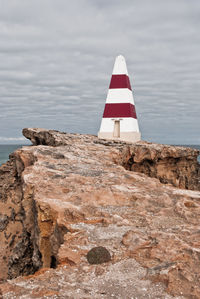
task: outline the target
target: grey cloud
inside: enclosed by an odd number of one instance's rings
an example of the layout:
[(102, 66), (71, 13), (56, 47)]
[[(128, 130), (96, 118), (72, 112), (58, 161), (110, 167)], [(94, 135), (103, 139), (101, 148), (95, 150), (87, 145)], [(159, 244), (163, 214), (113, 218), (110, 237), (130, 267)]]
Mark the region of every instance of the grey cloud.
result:
[(199, 25), (200, 5), (199, 1), (195, 0), (188, 1), (184, 0), (173, 1), (155, 0), (150, 1), (128, 0), (76, 0), (72, 2), (61, 0), (15, 0), (9, 1), (0, 0), (0, 138), (15, 138), (20, 136), (22, 128), (30, 126), (52, 128), (69, 131), (96, 134), (99, 127), (115, 56), (119, 54), (125, 55), (135, 98), (137, 112), (143, 137), (151, 141), (174, 143), (199, 143), (199, 132), (200, 122), (198, 114), (200, 109), (199, 97), (200, 89), (199, 83), (200, 79), (199, 69), (200, 57), (200, 39), (198, 29)]

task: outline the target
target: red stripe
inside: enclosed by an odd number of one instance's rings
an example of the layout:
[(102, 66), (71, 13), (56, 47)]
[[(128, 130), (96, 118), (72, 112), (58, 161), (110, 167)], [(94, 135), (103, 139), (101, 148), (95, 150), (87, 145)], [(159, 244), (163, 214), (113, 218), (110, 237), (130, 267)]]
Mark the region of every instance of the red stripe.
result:
[(103, 118), (122, 117), (131, 117), (137, 119), (135, 108), (135, 107), (133, 104), (129, 103), (114, 103), (110, 104), (106, 104), (105, 107), (104, 111)]
[(127, 88), (131, 90), (132, 90), (131, 87), (130, 83), (129, 78), (127, 75), (123, 74), (124, 75), (112, 75), (110, 84), (109, 89), (122, 88)]

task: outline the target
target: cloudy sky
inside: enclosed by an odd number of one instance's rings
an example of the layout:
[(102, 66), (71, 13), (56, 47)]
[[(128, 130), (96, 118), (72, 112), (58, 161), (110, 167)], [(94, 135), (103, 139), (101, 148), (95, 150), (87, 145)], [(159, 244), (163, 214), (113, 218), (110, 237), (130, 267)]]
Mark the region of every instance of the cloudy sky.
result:
[(20, 134), (23, 127), (39, 127), (55, 129), (70, 132), (97, 134), (99, 128), (115, 57), (119, 54), (124, 55), (126, 59), (131, 83), (134, 94), (139, 124), (143, 139), (156, 142), (178, 144), (200, 144), (200, 0), (192, 0), (93, 0), (0, 0), (0, 143), (25, 143)]

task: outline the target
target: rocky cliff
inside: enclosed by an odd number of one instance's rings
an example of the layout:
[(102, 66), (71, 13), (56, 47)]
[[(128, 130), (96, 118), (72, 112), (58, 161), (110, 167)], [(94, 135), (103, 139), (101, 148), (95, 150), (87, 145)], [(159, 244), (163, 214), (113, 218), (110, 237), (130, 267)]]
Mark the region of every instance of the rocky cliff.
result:
[[(10, 156), (10, 160), (0, 168), (0, 235), (1, 245), (0, 252), (1, 270), (0, 274), (2, 281), (7, 278), (12, 279), (0, 285), (3, 298), (65, 298), (173, 298), (200, 298), (200, 232), (199, 228), (200, 198), (199, 165), (197, 161), (198, 151), (193, 149), (140, 142), (133, 144), (102, 140), (90, 135), (69, 134), (39, 129), (24, 129), (23, 134), (32, 141), (33, 146), (23, 147)], [(90, 262), (88, 252), (94, 247), (100, 247), (98, 251), (92, 250), (94, 264)], [(96, 265), (100, 261), (105, 262)]]

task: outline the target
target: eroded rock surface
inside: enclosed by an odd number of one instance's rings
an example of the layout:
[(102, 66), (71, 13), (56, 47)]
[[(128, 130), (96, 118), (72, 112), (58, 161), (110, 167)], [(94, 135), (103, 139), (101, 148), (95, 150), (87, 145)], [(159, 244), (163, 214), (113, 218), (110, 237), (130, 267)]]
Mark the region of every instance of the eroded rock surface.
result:
[[(191, 148), (189, 148), (150, 143), (141, 141), (134, 144), (128, 144), (124, 142), (101, 140), (91, 136), (91, 137), (85, 135), (85, 140), (89, 137), (89, 143), (92, 139), (94, 143), (104, 144), (106, 146), (114, 147), (120, 149), (121, 159), (118, 156), (115, 162), (122, 165), (127, 169), (132, 171), (144, 173), (150, 177), (158, 178), (161, 182), (166, 184), (170, 183), (174, 186), (185, 189), (196, 190), (200, 190), (200, 166), (197, 160), (199, 154), (199, 150)], [(47, 145), (56, 146), (67, 145), (72, 137), (72, 135), (68, 134), (52, 130), (34, 129), (24, 129), (23, 133), (25, 137), (31, 140), (34, 145)], [(76, 134), (77, 138), (82, 135)]]
[[(24, 147), (16, 151), (8, 162), (1, 167), (1, 199), (0, 232), (1, 242), (0, 257), (3, 270), (0, 275), (2, 279), (30, 274), (39, 269), (34, 275), (10, 280), (0, 286), (4, 298), (67, 298), (172, 298), (171, 295), (181, 298), (200, 298), (200, 228), (199, 224), (200, 208), (200, 192), (175, 188), (171, 184), (189, 189), (181, 178), (190, 174), (190, 189), (198, 189), (198, 164), (195, 160), (198, 154), (196, 150), (149, 144), (141, 142), (134, 145), (119, 142), (100, 140), (94, 136), (63, 133), (38, 129), (25, 129), (23, 134), (38, 146)], [(98, 265), (90, 265), (87, 260), (87, 253), (93, 248), (103, 246), (111, 253), (111, 261)], [(172, 163), (167, 164), (167, 159), (176, 159), (177, 167)], [(147, 174), (130, 171), (127, 169), (141, 171)], [(160, 181), (155, 178), (151, 178), (146, 175), (159, 177)], [(165, 184), (159, 182), (166, 176)], [(142, 163), (151, 163), (143, 168)], [(156, 169), (153, 174), (153, 162)], [(3, 257), (6, 250), (6, 259)]]
[(170, 146), (166, 145), (149, 143), (145, 142), (145, 143), (140, 142), (125, 148), (123, 152), (123, 165), (128, 169), (132, 171), (144, 173), (150, 177), (158, 178), (161, 182), (166, 184), (169, 183), (180, 188), (188, 189), (193, 190), (200, 190), (200, 167), (197, 158), (199, 154), (199, 151), (195, 149), (189, 148)]
[[(0, 276), (0, 280), (16, 277), (20, 275), (27, 275), (34, 272), (41, 267), (32, 263), (32, 252), (31, 250), (32, 246), (31, 235), (28, 233), (24, 223), (25, 217), (24, 209), (22, 204), (23, 194), (23, 183), (20, 175), (24, 167), (19, 160), (15, 156), (11, 155), (10, 160), (0, 168), (0, 239), (0, 261), (1, 267)], [(33, 160), (29, 159), (29, 163), (31, 164)], [(17, 262), (17, 267), (14, 266)], [(22, 168), (20, 170), (20, 164)]]

